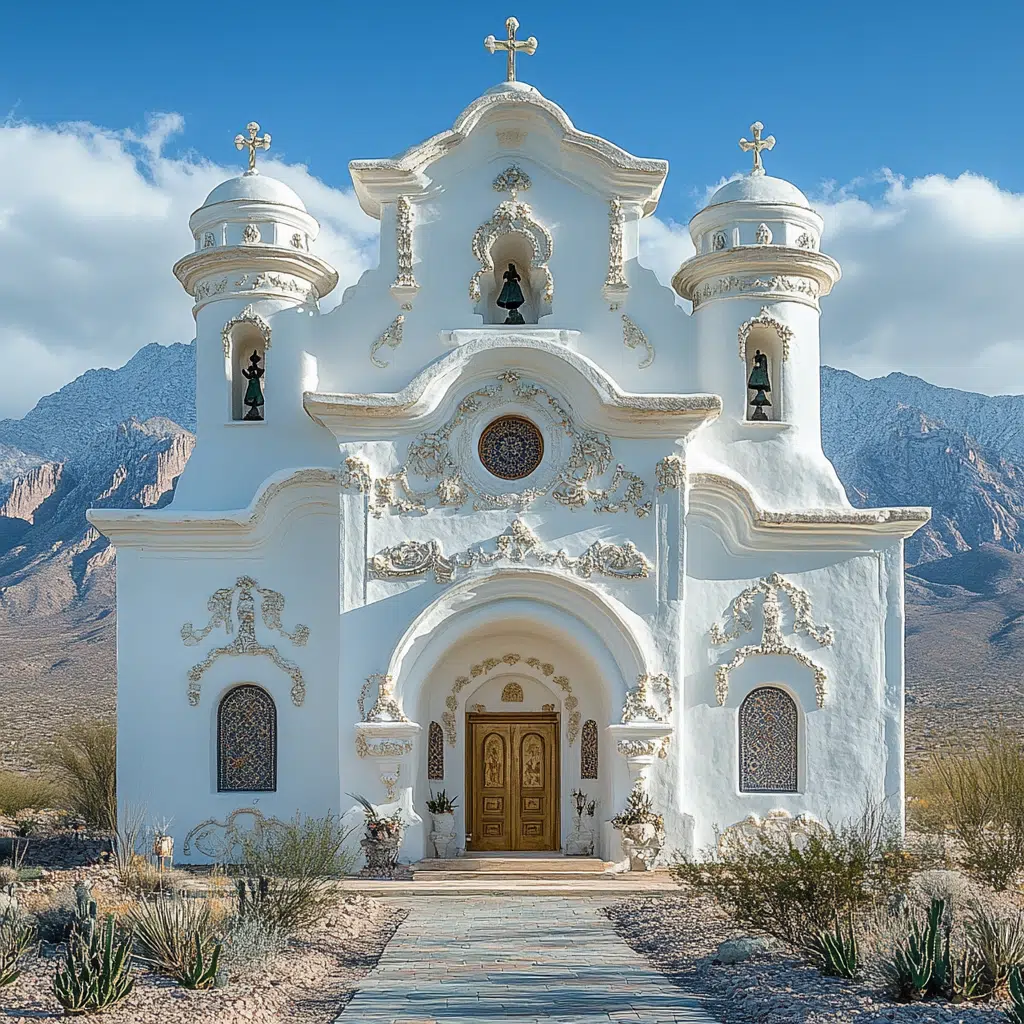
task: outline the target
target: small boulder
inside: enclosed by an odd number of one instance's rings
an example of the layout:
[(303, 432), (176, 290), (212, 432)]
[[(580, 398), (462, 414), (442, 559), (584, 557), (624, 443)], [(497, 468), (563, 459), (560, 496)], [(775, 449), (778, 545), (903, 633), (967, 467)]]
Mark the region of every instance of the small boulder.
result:
[(744, 937), (736, 939), (726, 940), (720, 944), (713, 959), (716, 963), (731, 964), (743, 962), (755, 955), (770, 951), (772, 944), (769, 939), (760, 937)]

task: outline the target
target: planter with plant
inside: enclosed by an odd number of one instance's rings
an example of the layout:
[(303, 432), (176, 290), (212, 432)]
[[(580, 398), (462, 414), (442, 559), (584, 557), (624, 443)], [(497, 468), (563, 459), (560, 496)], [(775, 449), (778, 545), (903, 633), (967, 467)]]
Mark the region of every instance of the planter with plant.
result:
[(596, 809), (596, 801), (588, 799), (587, 795), (581, 790), (573, 790), (572, 795), (574, 814), (574, 826), (566, 841), (565, 852), (567, 856), (593, 856), (595, 850), (594, 817)]
[(387, 879), (393, 878), (403, 837), (405, 824), (399, 807), (390, 815), (381, 815), (375, 807), (363, 797), (356, 794), (349, 794), (363, 806), (365, 814), (365, 836), (359, 843), (366, 857), (366, 865), (363, 872), (368, 877)]
[(654, 862), (664, 845), (665, 837), (663, 816), (655, 812), (650, 796), (637, 787), (633, 787), (624, 810), (611, 819), (611, 824), (622, 832), (623, 847), (629, 858), (631, 871), (648, 871), (653, 869)]
[(426, 802), (427, 810), (431, 817), (431, 831), (429, 836), (436, 858), (451, 858), (457, 855), (455, 812), (457, 797), (451, 799), (443, 788), (436, 796), (431, 789), (430, 797)]

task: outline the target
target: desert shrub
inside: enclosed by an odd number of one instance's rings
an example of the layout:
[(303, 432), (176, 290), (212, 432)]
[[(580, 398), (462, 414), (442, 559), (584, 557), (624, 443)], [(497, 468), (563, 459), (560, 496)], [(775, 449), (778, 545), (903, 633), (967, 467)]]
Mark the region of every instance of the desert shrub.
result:
[(928, 834), (944, 833), (949, 823), (949, 806), (948, 791), (935, 756), (908, 770), (906, 778), (907, 818), (907, 827)]
[(740, 925), (770, 934), (794, 946), (815, 951), (817, 936), (834, 928), (836, 919), (844, 920), (906, 887), (913, 865), (903, 849), (898, 827), (873, 809), (856, 822), (826, 829), (800, 839), (766, 834), (759, 843), (733, 848), (726, 856), (715, 850), (707, 851), (707, 859), (700, 862), (677, 861), (670, 869), (676, 881), (711, 894)]
[[(204, 974), (203, 966), (213, 959), (218, 945), (215, 938), (210, 906), (205, 900), (176, 898), (139, 901), (129, 919), (135, 935), (136, 949), (139, 957), (180, 982), (194, 981), (197, 974), (201, 981)], [(197, 987), (193, 982), (185, 987)], [(209, 987), (199, 983), (198, 987)]]
[(161, 869), (141, 854), (134, 854), (119, 873), (119, 879), (125, 889), (140, 895), (178, 895), (185, 889), (189, 876), (187, 872), (174, 869)]
[(0, 889), (5, 889), (16, 884), (20, 879), (20, 874), (19, 870), (8, 864), (0, 864)]
[(104, 830), (113, 831), (116, 826), (117, 809), (116, 790), (116, 728), (108, 721), (96, 720), (73, 724), (62, 731), (42, 752), (43, 761), (49, 765), (58, 782), (65, 791), (69, 807), (91, 824)]
[(132, 942), (131, 935), (117, 937), (114, 917), (108, 917), (104, 926), (99, 927), (93, 918), (83, 927), (74, 929), (69, 939), (64, 960), (57, 968), (53, 981), (54, 994), (68, 1016), (97, 1013), (124, 1000), (134, 988), (130, 957)]
[(257, 972), (288, 946), (288, 938), (284, 931), (258, 914), (249, 913), (236, 915), (229, 921), (224, 942), (223, 964), (232, 976), (247, 977)]
[(352, 868), (352, 857), (344, 851), (344, 845), (353, 830), (343, 828), (336, 816), (329, 814), (323, 818), (297, 816), (291, 821), (247, 833), (241, 839), (238, 866), (249, 879), (267, 879), (266, 888), (259, 901), (258, 915), (269, 925), (289, 934), (315, 922), (334, 900), (332, 880)]
[(1001, 727), (988, 733), (977, 747), (967, 752), (936, 757), (933, 764), (945, 787), (950, 829), (962, 845), (961, 863), (967, 874), (1001, 892), (1008, 887), (1024, 862), (1024, 751), (1019, 738), (1009, 730)]
[(0, 771), (0, 813), (12, 816), (23, 810), (50, 808), (61, 805), (64, 799), (58, 788), (52, 781), (38, 776), (9, 771)]
[(12, 983), (20, 976), (22, 962), (36, 940), (36, 930), (32, 923), (15, 904), (7, 908), (0, 916), (0, 988)]

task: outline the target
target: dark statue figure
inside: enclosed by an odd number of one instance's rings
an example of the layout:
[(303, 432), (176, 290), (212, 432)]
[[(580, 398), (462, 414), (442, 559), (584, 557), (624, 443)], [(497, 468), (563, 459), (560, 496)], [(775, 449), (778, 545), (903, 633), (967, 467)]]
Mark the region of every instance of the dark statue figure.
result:
[(242, 376), (249, 381), (242, 403), (249, 408), (243, 419), (247, 421), (263, 421), (263, 407), (265, 403), (261, 381), (266, 370), (259, 365), (262, 357), (254, 350), (249, 360), (250, 366), (241, 370)]
[(513, 263), (509, 263), (507, 271), (503, 273), (504, 284), (496, 304), (509, 312), (503, 324), (524, 324), (525, 322), (519, 310), (526, 300), (519, 283), (521, 279)]
[(759, 350), (756, 350), (753, 361), (753, 366), (748, 381), (747, 388), (756, 392), (750, 403), (754, 410), (750, 417), (751, 420), (764, 421), (769, 420), (769, 416), (764, 412), (766, 406), (771, 407), (772, 403), (768, 397), (771, 387), (768, 370), (768, 360), (766, 355)]

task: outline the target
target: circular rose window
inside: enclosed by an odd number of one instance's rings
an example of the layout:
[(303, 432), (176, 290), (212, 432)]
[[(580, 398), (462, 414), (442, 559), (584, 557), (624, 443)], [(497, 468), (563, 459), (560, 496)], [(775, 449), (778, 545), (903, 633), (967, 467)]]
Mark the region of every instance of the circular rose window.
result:
[(527, 477), (537, 469), (543, 459), (544, 445), (542, 432), (531, 422), (521, 416), (509, 415), (496, 419), (486, 427), (480, 438), (478, 452), (481, 463), (493, 475), (505, 480), (517, 480)]

